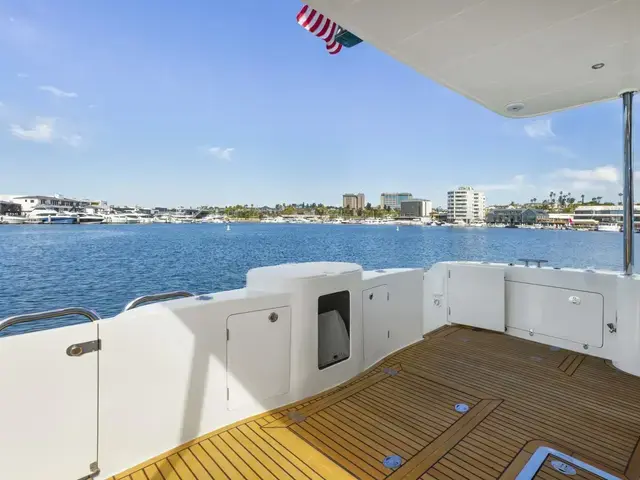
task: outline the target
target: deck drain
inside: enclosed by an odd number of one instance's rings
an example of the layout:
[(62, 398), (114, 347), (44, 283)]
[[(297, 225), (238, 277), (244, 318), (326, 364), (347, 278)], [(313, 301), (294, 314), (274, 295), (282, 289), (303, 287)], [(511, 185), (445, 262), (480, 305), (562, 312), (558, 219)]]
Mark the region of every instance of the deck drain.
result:
[(566, 475), (576, 475), (576, 472), (577, 473), (575, 468), (561, 461), (557, 460), (552, 460), (551, 463), (552, 467), (559, 472)]
[(460, 403), (455, 405), (455, 410), (460, 413), (464, 413), (468, 412), (469, 408), (468, 404)]
[(558, 351), (562, 350), (560, 348), (555, 346), (551, 346), (550, 349), (550, 351)]
[(196, 297), (196, 300), (205, 301), (214, 299), (213, 298), (213, 296), (211, 295), (200, 295)]
[(468, 338), (461, 338), (460, 340), (465, 343), (469, 342), (471, 340)]
[(392, 456), (387, 456), (383, 461), (383, 465), (388, 468), (393, 469), (394, 469), (400, 466), (402, 462), (402, 458), (398, 455), (390, 455)]
[(543, 358), (538, 356), (534, 356), (530, 357), (531, 360), (535, 362), (542, 362), (543, 360)]
[(297, 423), (300, 423), (305, 421), (306, 420), (306, 416), (297, 411), (293, 411), (295, 412), (289, 412), (287, 416), (290, 419)]
[(382, 371), (386, 374), (391, 375), (389, 376), (394, 376), (398, 374), (399, 373), (398, 370), (391, 368), (386, 368)]

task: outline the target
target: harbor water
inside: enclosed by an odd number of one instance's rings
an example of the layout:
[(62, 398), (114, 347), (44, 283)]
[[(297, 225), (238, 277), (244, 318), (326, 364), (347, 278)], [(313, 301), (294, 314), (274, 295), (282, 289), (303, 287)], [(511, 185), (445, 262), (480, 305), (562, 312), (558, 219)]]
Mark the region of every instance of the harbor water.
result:
[[(490, 228), (407, 227), (350, 225), (246, 224), (236, 223), (228, 231), (223, 224), (147, 225), (33, 225), (1, 226), (0, 234), (0, 319), (17, 314), (74, 306), (84, 307), (97, 311), (103, 318), (117, 315), (130, 300), (142, 295), (177, 290), (186, 290), (196, 294), (243, 288), (247, 270), (255, 267), (291, 262), (323, 261), (345, 261), (358, 263), (366, 269), (401, 267), (428, 267), (439, 261), (464, 260), (515, 262), (520, 258), (547, 259), (549, 266), (591, 268), (620, 270), (622, 258), (622, 233)], [(5, 335), (77, 322), (82, 319), (57, 319), (44, 322), (10, 327)]]

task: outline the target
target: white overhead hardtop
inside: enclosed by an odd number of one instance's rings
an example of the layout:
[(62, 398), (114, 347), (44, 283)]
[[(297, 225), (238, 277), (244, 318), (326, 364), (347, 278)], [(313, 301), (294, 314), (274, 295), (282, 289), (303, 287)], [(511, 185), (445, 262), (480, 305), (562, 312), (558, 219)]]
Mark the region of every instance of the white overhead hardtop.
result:
[(500, 114), (511, 117), (527, 117), (617, 97), (621, 92), (640, 89), (640, 0), (307, 0), (310, 5), (364, 40), (425, 75)]

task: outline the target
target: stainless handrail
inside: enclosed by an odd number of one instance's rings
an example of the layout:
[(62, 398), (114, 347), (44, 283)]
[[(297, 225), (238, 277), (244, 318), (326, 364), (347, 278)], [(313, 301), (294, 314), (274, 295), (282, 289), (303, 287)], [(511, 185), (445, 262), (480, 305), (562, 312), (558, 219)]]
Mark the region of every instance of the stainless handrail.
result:
[(142, 304), (160, 300), (165, 300), (184, 297), (191, 297), (195, 295), (191, 293), (186, 291), (175, 291), (173, 292), (169, 292), (142, 296), (135, 299), (128, 303), (122, 311), (125, 312), (132, 309), (137, 307)]
[(12, 316), (0, 321), (0, 331), (1, 331), (13, 325), (38, 320), (57, 318), (72, 315), (81, 315), (93, 322), (100, 320), (102, 318), (94, 311), (80, 307), (71, 307), (66, 308), (35, 313)]

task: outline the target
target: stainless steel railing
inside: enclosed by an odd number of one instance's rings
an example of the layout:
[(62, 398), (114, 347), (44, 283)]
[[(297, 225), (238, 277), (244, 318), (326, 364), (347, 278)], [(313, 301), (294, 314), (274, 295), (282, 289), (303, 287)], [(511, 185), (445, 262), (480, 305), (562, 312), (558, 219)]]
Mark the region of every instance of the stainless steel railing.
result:
[(70, 307), (67, 308), (27, 314), (12, 316), (0, 321), (0, 331), (1, 331), (13, 325), (34, 321), (63, 317), (73, 315), (78, 315), (83, 316), (92, 322), (100, 320), (101, 318), (96, 312), (82, 307)]
[(123, 312), (125, 312), (146, 303), (157, 301), (166, 300), (185, 297), (191, 297), (195, 295), (191, 293), (186, 291), (173, 291), (175, 292), (170, 292), (148, 295), (142, 296), (135, 299), (130, 302), (124, 307)]

